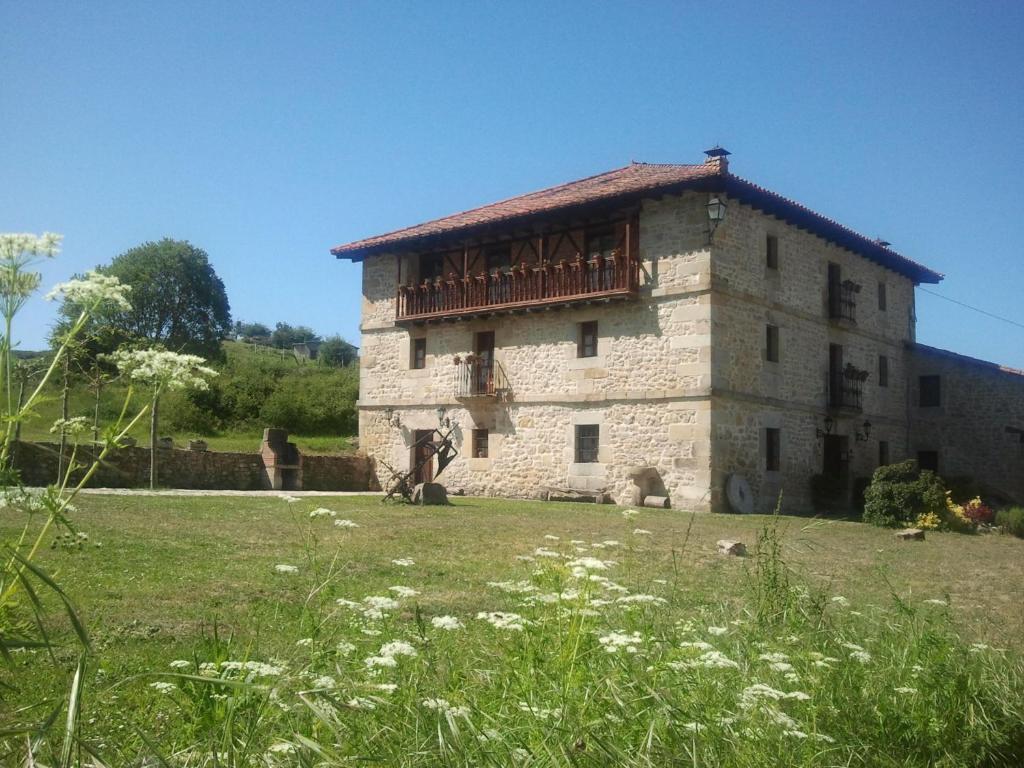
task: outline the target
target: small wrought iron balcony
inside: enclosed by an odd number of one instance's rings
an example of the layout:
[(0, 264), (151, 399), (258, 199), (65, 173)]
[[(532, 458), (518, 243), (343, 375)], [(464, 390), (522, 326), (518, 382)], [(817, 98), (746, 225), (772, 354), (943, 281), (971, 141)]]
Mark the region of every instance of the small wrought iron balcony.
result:
[(843, 368), (829, 371), (828, 402), (829, 408), (859, 411), (863, 409), (863, 397), (864, 383), (869, 375), (868, 371), (857, 368), (848, 362)]
[(495, 360), (476, 355), (467, 355), (463, 357), (458, 356), (454, 357), (454, 394), (456, 398), (490, 397), (508, 399), (512, 393), (502, 366)]
[(850, 280), (845, 280), (840, 283), (829, 283), (829, 319), (856, 323), (856, 298), (861, 289), (860, 285)]

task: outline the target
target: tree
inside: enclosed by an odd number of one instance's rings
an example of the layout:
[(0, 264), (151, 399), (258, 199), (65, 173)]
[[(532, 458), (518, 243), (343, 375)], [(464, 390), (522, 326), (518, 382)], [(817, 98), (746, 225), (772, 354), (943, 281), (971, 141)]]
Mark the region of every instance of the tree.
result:
[(319, 348), (318, 355), (319, 360), (327, 367), (344, 367), (356, 359), (357, 355), (357, 348), (344, 340), (339, 335), (334, 335), (325, 339)]
[[(230, 307), (223, 282), (216, 274), (205, 252), (189, 243), (165, 238), (157, 242), (147, 242), (118, 256), (108, 266), (97, 268), (101, 274), (115, 277), (123, 284), (131, 287), (131, 309), (115, 310), (94, 318), (94, 324), (112, 329), (107, 338), (113, 344), (129, 339), (159, 344), (169, 349), (214, 359), (221, 358), (221, 339), (231, 332)], [(77, 317), (77, 308), (66, 301), (61, 311), (63, 318)]]
[(286, 323), (279, 322), (275, 325), (275, 329), (271, 337), (271, 343), (273, 347), (284, 349), (290, 349), (294, 344), (309, 341), (316, 341), (320, 340), (319, 335), (311, 328), (304, 326), (297, 326), (293, 327)]
[(271, 331), (269, 327), (261, 323), (245, 323), (241, 321), (236, 321), (234, 328), (234, 332), (235, 336), (243, 340), (264, 339), (269, 339), (271, 335)]

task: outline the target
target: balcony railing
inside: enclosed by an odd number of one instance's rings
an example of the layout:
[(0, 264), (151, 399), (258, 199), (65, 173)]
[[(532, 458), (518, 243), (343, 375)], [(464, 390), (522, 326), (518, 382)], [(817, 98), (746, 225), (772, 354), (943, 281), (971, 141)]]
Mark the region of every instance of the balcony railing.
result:
[(511, 390), (503, 369), (498, 361), (475, 355), (468, 355), (464, 357), (456, 356), (454, 360), (455, 367), (454, 376), (454, 395), (458, 398), (485, 397), (510, 398)]
[(639, 260), (620, 251), (585, 259), (580, 255), (575, 259), (537, 265), (520, 265), (508, 269), (462, 277), (439, 278), (416, 285), (401, 285), (397, 291), (396, 314), (398, 320), (418, 320), (441, 316), (462, 316), (530, 306), (564, 303), (595, 298), (636, 295), (639, 285)]
[(868, 377), (868, 371), (859, 369), (848, 363), (842, 369), (831, 370), (829, 374), (828, 403), (830, 408), (837, 409), (849, 409), (859, 411), (864, 407), (862, 403), (864, 384)]
[(829, 285), (829, 319), (846, 321), (856, 323), (856, 298), (861, 289), (860, 285), (850, 280), (846, 280), (840, 283), (834, 283)]

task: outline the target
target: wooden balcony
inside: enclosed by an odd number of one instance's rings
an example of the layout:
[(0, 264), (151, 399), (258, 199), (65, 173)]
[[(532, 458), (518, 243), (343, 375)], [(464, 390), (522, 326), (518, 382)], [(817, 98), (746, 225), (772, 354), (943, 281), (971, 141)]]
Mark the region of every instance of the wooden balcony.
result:
[(397, 294), (396, 319), (400, 321), (422, 321), (436, 318), (467, 316), (617, 297), (630, 298), (637, 294), (639, 283), (639, 261), (618, 253), (585, 261), (581, 256), (575, 260), (534, 266), (518, 266), (508, 270), (463, 277), (441, 278), (416, 285), (399, 286)]
[[(400, 274), (396, 297), (396, 321), (406, 323), (417, 323), (434, 320), (452, 319), (593, 301), (635, 297), (639, 291), (640, 269), (636, 218), (609, 223), (603, 230), (606, 239), (596, 246), (597, 237), (580, 228), (515, 240), (458, 248), (420, 256), (421, 265), (436, 259), (435, 269), (427, 274), (442, 275), (402, 285)], [(496, 250), (504, 252), (506, 260), (499, 266), (493, 266), (487, 254)]]

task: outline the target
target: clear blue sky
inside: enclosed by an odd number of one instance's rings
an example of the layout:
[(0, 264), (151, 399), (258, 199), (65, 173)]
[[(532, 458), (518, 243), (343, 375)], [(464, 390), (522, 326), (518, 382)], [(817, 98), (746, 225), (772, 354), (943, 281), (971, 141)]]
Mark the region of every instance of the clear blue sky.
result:
[[(703, 149), (718, 142), (731, 150), (733, 171), (820, 211), (948, 275), (939, 292), (1023, 323), (1024, 271), (1024, 3), (1000, 3), (662, 3), (424, 3), (0, 2), (0, 231), (57, 231), (66, 235), (64, 254), (44, 269), (46, 286), (111, 258), (135, 244), (167, 236), (189, 240), (206, 250), (226, 283), (235, 319), (302, 323), (358, 341), (359, 268), (329, 256), (330, 246), (640, 160), (700, 163)], [(1024, 369), (1024, 330), (919, 293), (919, 340)], [(38, 300), (28, 307), (19, 333), (23, 348), (42, 347), (54, 308)]]

